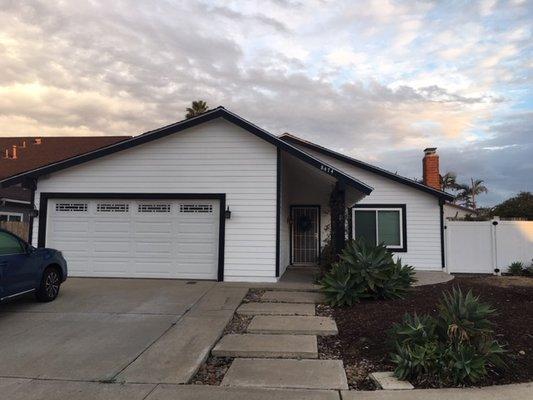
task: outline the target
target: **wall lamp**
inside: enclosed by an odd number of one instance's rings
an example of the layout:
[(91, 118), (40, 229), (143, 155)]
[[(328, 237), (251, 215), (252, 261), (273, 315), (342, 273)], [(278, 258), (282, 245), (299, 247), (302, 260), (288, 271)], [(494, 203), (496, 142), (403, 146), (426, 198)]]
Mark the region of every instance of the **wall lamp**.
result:
[(231, 217), (231, 212), (229, 208), (229, 206), (228, 206), (225, 212), (225, 219), (230, 219)]

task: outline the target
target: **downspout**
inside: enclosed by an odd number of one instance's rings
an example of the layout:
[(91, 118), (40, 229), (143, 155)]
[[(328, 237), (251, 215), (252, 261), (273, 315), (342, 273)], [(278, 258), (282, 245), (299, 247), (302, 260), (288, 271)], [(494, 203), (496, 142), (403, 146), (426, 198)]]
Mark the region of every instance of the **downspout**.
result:
[(445, 251), (445, 237), (444, 232), (445, 228), (444, 221), (444, 201), (443, 199), (439, 199), (440, 217), (440, 233), (441, 239), (440, 237), (441, 245), (441, 266), (443, 270), (446, 268)]

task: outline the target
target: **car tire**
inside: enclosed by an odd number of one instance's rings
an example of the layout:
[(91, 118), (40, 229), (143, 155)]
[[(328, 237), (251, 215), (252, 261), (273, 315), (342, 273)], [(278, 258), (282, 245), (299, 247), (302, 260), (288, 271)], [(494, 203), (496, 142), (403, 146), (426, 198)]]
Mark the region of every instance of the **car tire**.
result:
[(49, 302), (54, 300), (58, 296), (61, 283), (61, 277), (58, 269), (53, 267), (49, 267), (44, 271), (39, 288), (37, 289), (36, 296), (39, 301), (44, 302)]

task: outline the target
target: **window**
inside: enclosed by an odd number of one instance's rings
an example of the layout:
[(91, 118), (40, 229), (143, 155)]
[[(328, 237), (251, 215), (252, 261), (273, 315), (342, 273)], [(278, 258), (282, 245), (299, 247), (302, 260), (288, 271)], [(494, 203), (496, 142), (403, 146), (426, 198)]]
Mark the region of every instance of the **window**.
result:
[(113, 213), (128, 212), (129, 210), (129, 204), (117, 203), (100, 203), (102, 204), (97, 204), (97, 212), (109, 212)]
[(212, 213), (212, 205), (198, 204), (181, 204), (180, 207), (180, 212), (183, 213)]
[(141, 213), (166, 213), (170, 212), (170, 204), (139, 204), (138, 208), (138, 212)]
[(23, 214), (19, 213), (0, 213), (0, 222), (19, 222), (23, 220)]
[(85, 203), (57, 203), (55, 207), (55, 210), (59, 212), (86, 212), (88, 209), (88, 205)]
[(405, 205), (358, 205), (353, 207), (352, 222), (352, 227), (353, 237), (361, 237), (373, 244), (383, 243), (390, 249), (397, 252), (407, 252), (406, 225), (406, 209)]
[(24, 253), (24, 249), (20, 240), (13, 236), (5, 232), (0, 232), (0, 255), (20, 254)]

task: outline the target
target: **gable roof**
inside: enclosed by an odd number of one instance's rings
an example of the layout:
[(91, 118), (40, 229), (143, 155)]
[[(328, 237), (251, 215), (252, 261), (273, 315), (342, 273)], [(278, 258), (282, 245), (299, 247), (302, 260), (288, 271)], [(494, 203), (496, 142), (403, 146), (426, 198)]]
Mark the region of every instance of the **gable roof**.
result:
[(454, 196), (444, 191), (438, 190), (416, 181), (399, 175), (378, 167), (334, 151), (319, 145), (300, 138), (289, 133), (285, 133), (280, 136), (280, 139), (286, 142), (300, 145), (349, 164), (374, 173), (397, 182), (436, 196), (441, 199), (450, 201), (454, 199)]
[[(72, 136), (68, 137), (0, 137), (0, 179), (2, 179), (41, 167), (82, 154), (131, 138), (131, 136)], [(13, 146), (17, 146), (17, 158), (5, 158), (6, 150), (12, 155)]]
[(108, 155), (140, 145), (167, 136), (215, 119), (221, 118), (238, 126), (283, 150), (342, 182), (353, 187), (367, 195), (371, 193), (373, 188), (333, 166), (329, 165), (300, 149), (233, 113), (220, 106), (198, 116), (156, 129), (117, 143), (106, 146), (97, 150), (40, 167), (21, 173), (16, 174), (0, 180), (0, 187), (5, 187), (31, 179), (90, 161)]

